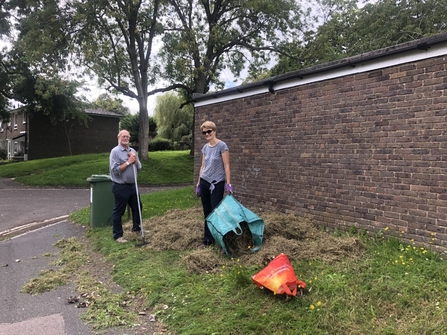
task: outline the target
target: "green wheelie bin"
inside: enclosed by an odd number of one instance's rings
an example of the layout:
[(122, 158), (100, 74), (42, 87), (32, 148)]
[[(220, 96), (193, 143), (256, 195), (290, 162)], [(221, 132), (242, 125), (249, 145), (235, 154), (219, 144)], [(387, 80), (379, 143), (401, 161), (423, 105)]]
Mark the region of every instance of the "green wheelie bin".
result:
[(114, 205), (114, 197), (112, 191), (112, 181), (109, 175), (93, 175), (86, 180), (90, 183), (90, 223), (92, 228), (103, 227), (112, 225), (112, 212)]

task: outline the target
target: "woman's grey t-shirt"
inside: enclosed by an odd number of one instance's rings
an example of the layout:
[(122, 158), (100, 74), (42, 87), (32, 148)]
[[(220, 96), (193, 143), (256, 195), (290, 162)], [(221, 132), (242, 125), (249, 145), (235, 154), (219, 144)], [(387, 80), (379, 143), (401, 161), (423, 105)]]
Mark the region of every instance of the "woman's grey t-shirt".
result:
[(209, 146), (209, 144), (205, 144), (201, 150), (204, 156), (204, 166), (201, 177), (205, 180), (211, 183), (221, 182), (219, 181), (225, 180), (225, 171), (223, 162), (222, 157), (222, 153), (229, 150), (225, 142), (220, 141), (214, 146)]

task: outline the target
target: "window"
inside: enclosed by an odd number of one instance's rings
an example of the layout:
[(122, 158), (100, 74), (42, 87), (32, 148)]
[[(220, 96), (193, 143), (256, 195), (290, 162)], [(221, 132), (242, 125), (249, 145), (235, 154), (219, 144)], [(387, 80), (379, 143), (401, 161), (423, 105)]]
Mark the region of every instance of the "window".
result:
[(17, 129), (18, 128), (17, 123), (17, 113), (15, 113), (13, 119), (14, 125), (14, 129)]
[(14, 152), (14, 156), (23, 156), (24, 151), (25, 147), (25, 142), (23, 141), (14, 141), (13, 148)]
[(23, 115), (23, 118), (22, 123), (25, 124), (27, 123), (27, 113), (25, 110), (22, 115)]
[(0, 120), (0, 132), (3, 132), (4, 131), (3, 126), (3, 121)]

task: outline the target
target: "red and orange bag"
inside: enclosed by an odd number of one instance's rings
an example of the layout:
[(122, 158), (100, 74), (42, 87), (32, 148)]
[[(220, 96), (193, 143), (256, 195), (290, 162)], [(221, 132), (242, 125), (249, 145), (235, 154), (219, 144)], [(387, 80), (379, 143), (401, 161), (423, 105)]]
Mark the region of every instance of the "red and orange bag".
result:
[(286, 293), (288, 295), (296, 296), (298, 289), (304, 289), (307, 285), (302, 281), (297, 279), (292, 266), (287, 256), (283, 253), (282, 253), (276, 257), (262, 270), (253, 276), (252, 277), (253, 282), (260, 288), (267, 288), (275, 294), (282, 294)]

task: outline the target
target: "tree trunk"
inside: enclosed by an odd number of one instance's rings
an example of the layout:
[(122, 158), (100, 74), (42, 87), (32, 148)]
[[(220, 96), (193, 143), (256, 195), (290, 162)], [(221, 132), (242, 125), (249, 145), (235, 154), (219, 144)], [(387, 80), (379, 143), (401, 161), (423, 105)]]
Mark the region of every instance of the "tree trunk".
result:
[(68, 151), (68, 155), (71, 156), (72, 156), (71, 142), (70, 138), (69, 131), (67, 128), (67, 123), (64, 121), (61, 122), (62, 126), (62, 127), (66, 140), (67, 147)]
[(139, 106), (139, 136), (138, 134), (139, 145), (138, 149), (139, 159), (142, 161), (147, 161), (149, 157), (148, 158), (149, 135), (149, 121), (147, 103), (147, 95), (140, 98), (138, 98)]

